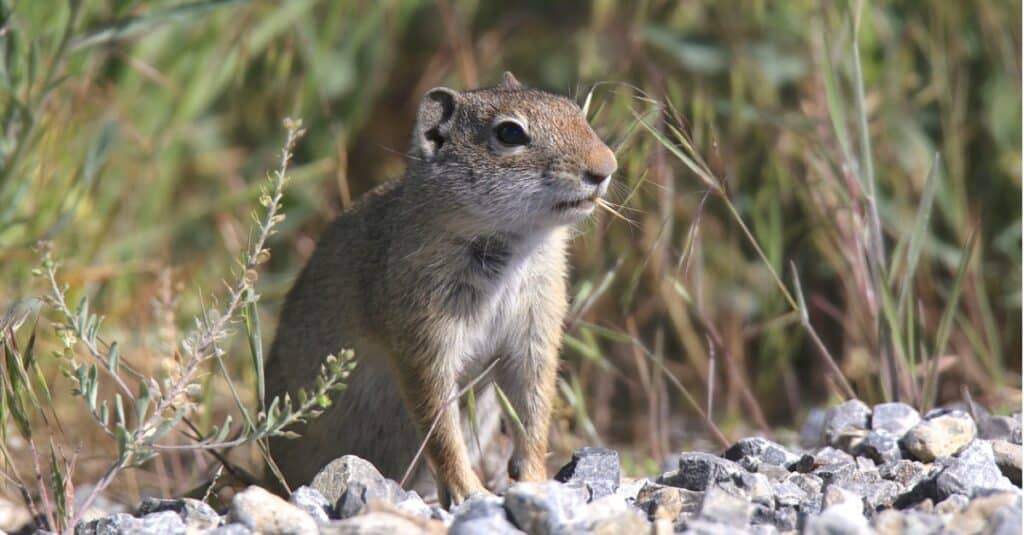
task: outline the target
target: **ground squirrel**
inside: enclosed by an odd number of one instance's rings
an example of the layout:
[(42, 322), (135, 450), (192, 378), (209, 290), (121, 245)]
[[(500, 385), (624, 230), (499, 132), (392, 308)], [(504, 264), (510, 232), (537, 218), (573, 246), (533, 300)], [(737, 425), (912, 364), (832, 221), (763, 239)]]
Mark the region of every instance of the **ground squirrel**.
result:
[[(498, 86), (463, 92), (435, 87), (420, 100), (405, 177), (377, 187), (331, 224), (287, 297), (268, 362), (268, 392), (277, 395), (310, 385), (324, 356), (344, 348), (353, 348), (358, 363), (348, 385), (324, 414), (299, 431), (303, 438), (272, 440), (271, 452), (290, 484), (305, 484), (324, 464), (344, 454), (354, 454), (373, 462), (385, 476), (400, 480), (439, 411), (443, 411), (424, 449), (442, 504), (457, 503), (485, 489), (472, 464), (460, 403), (445, 403), (498, 358), (477, 394), (496, 383), (512, 404), (523, 427), (507, 426), (513, 437), (507, 475), (516, 480), (546, 480), (545, 458), (563, 319), (566, 309), (566, 245), (571, 225), (585, 219), (605, 193), (617, 164), (613, 153), (591, 129), (580, 107), (570, 99), (522, 86), (509, 72)], [(478, 436), (495, 433), (498, 425), (479, 425)], [(496, 422), (500, 408), (489, 411)]]

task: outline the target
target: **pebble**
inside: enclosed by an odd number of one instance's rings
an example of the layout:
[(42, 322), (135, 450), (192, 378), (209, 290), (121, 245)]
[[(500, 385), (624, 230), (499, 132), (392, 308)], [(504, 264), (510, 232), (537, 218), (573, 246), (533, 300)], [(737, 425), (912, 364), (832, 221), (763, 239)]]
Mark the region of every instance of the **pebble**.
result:
[(453, 518), (449, 530), (449, 535), (512, 535), (522, 533), (509, 519), (501, 498), (490, 496), (481, 496), (467, 500), (453, 510)]
[(250, 486), (245, 490), (235, 495), (232, 501), (228, 517), (231, 521), (239, 523), (254, 531), (267, 535), (305, 535), (318, 533), (317, 525), (314, 519), (303, 510), (260, 487)]
[(833, 442), (839, 439), (843, 434), (851, 431), (868, 430), (871, 413), (871, 409), (861, 401), (854, 399), (845, 402), (831, 408), (826, 412), (823, 429), (824, 444), (834, 445)]
[(881, 431), (887, 433), (898, 440), (921, 421), (921, 417), (917, 410), (907, 404), (899, 402), (876, 404), (872, 410), (871, 427), (872, 431)]
[(303, 510), (308, 514), (318, 523), (325, 523), (329, 521), (333, 515), (333, 505), (317, 490), (308, 486), (300, 486), (294, 490), (289, 498), (289, 502)]
[(181, 519), (189, 533), (196, 533), (206, 531), (216, 527), (221, 523), (221, 518), (211, 506), (199, 500), (189, 498), (171, 499), (145, 498), (139, 508), (138, 513), (145, 517), (157, 512), (170, 511), (178, 515)]
[(607, 448), (585, 447), (575, 451), (570, 462), (563, 467), (556, 475), (554, 479), (564, 483), (573, 483), (583, 485), (589, 492), (589, 501), (604, 497), (615, 493), (619, 486), (620, 480), (620, 468), (618, 452)]
[(658, 479), (658, 483), (694, 490), (704, 491), (713, 483), (732, 480), (733, 475), (743, 472), (742, 468), (735, 462), (706, 453), (695, 452), (681, 454), (679, 458), (678, 469), (661, 475)]
[(976, 425), (969, 415), (960, 411), (948, 412), (923, 421), (914, 426), (901, 440), (902, 445), (918, 460), (925, 462), (931, 462), (937, 458), (955, 455), (965, 448), (975, 437), (977, 433)]
[(576, 512), (587, 500), (589, 493), (584, 489), (552, 481), (536, 483), (517, 483), (508, 490), (504, 498), (504, 506), (509, 516), (517, 527), (533, 535), (544, 535), (556, 533), (569, 525), (574, 518)]
[(1024, 450), (1021, 445), (1004, 440), (998, 439), (991, 441), (991, 445), (994, 455), (994, 460), (1001, 471), (1014, 485), (1021, 486), (1022, 482), (1022, 465), (1024, 465)]

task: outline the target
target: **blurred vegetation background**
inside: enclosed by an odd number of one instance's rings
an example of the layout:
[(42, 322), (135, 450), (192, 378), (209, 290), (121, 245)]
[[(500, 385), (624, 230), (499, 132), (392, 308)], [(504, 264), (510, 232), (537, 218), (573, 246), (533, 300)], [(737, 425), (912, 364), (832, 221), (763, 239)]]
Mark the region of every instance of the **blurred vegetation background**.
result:
[[(176, 341), (230, 276), (247, 242), (251, 211), (283, 141), (282, 118), (302, 117), (308, 130), (298, 147), (271, 258), (259, 281), (263, 337), (269, 344), (279, 304), (326, 224), (363, 192), (399, 175), (418, 98), (433, 85), (468, 88), (495, 83), (507, 68), (525, 83), (590, 101), (592, 124), (619, 152), (616, 202), (630, 223), (601, 212), (573, 244), (573, 313), (568, 321), (553, 464), (583, 442), (621, 446), (637, 472), (706, 434), (697, 407), (729, 438), (755, 431), (778, 435), (800, 424), (809, 409), (844, 396), (823, 355), (827, 349), (858, 396), (871, 402), (897, 398), (928, 406), (922, 386), (937, 372), (936, 402), (960, 400), (964, 390), (992, 410), (1019, 410), (1021, 380), (1021, 2), (999, 0), (960, 2), (579, 1), (498, 3), (469, 0), (273, 1), (0, 0), (0, 310), (45, 292), (33, 243), (50, 240), (72, 303), (84, 294), (104, 317), (102, 340), (118, 340), (123, 360), (157, 378), (174, 366)], [(85, 484), (111, 450), (47, 355), (60, 346), (46, 307), (39, 310), (37, 354), (51, 381), (55, 415), (70, 449), (80, 447), (76, 478)], [(130, 503), (141, 493), (179, 494), (209, 475), (215, 461), (203, 453), (159, 456), (116, 489)], [(209, 370), (194, 423), (207, 427), (234, 409), (222, 376)], [(255, 376), (244, 335), (226, 347), (230, 374), (246, 398), (254, 397)], [(722, 188), (718, 194), (690, 164), (697, 155)], [(795, 310), (771, 272), (796, 296), (795, 267), (802, 301)], [(873, 248), (872, 209), (882, 230), (882, 252)], [(889, 298), (900, 301), (896, 315), (884, 309)], [(867, 177), (878, 189), (865, 203)], [(13, 451), (24, 446), (8, 433)]]

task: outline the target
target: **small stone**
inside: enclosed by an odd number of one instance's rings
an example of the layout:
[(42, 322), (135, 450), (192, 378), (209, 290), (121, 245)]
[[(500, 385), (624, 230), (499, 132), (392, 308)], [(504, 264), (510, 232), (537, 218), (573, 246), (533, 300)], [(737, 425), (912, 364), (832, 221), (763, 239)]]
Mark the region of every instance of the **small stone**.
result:
[(1012, 443), (1005, 440), (993, 440), (991, 444), (996, 464), (1004, 475), (1009, 478), (1011, 482), (1018, 486), (1022, 485), (1022, 465), (1024, 465), (1024, 452), (1021, 445)]
[(734, 495), (717, 487), (710, 487), (704, 494), (699, 513), (701, 519), (723, 524), (739, 528), (743, 528), (750, 524), (753, 508), (749, 501)]
[(793, 482), (788, 481), (781, 483), (777, 483), (772, 487), (775, 503), (777, 507), (791, 507), (796, 508), (806, 501), (808, 497), (807, 493), (800, 487)]
[(960, 513), (954, 515), (948, 525), (949, 530), (959, 533), (1017, 534), (1021, 533), (1021, 514), (1022, 504), (1020, 495), (1016, 493), (999, 493), (973, 499)]
[(411, 519), (395, 513), (380, 511), (373, 511), (339, 521), (334, 521), (321, 525), (319, 533), (323, 535), (427, 535), (431, 533), (443, 532), (444, 526), (439, 522), (422, 519)]
[(314, 477), (310, 486), (321, 493), (329, 503), (336, 504), (345, 492), (351, 481), (362, 482), (366, 487), (384, 486), (386, 480), (371, 463), (359, 457), (352, 455), (346, 455), (332, 461), (319, 471)]
[(695, 491), (654, 483), (649, 483), (642, 488), (636, 498), (635, 506), (647, 514), (649, 519), (653, 521), (664, 519), (674, 522), (682, 516), (688, 517), (697, 513), (703, 500), (703, 492)]
[(940, 501), (953, 494), (963, 494), (969, 496), (976, 496), (979, 492), (989, 490), (1014, 490), (1018, 489), (1001, 472), (995, 462), (991, 444), (983, 440), (976, 440), (963, 450), (959, 456), (943, 460), (943, 469), (934, 479), (934, 494), (933, 498)]
[(879, 535), (922, 535), (943, 532), (943, 522), (941, 518), (918, 511), (899, 511), (890, 509), (881, 512), (875, 516), (872, 522), (872, 526)]
[(683, 453), (679, 459), (679, 469), (674, 471), (663, 474), (657, 479), (658, 483), (694, 490), (703, 491), (716, 482), (729, 481), (734, 474), (742, 472), (742, 468), (734, 462), (706, 453), (693, 452), (695, 453)]
[(846, 452), (832, 447), (825, 447), (814, 454), (814, 462), (815, 466), (819, 466), (831, 464), (847, 464), (854, 463), (855, 461), (853, 456)]
[(897, 438), (885, 431), (871, 431), (866, 437), (856, 450), (857, 454), (867, 457), (877, 464), (887, 464), (895, 462), (901, 459), (901, 454)]
[(839, 534), (848, 535), (866, 535), (872, 533), (867, 520), (862, 513), (862, 507), (859, 500), (848, 500), (825, 508), (820, 515), (808, 517), (803, 533), (807, 535), (835, 535)]
[(799, 437), (799, 443), (801, 447), (809, 449), (820, 447), (825, 445), (824, 438), (826, 411), (819, 408), (810, 410), (801, 429)]
[(790, 475), (787, 481), (797, 486), (805, 493), (806, 499), (801, 502), (798, 508), (799, 512), (805, 514), (818, 514), (821, 510), (821, 493), (823, 486), (823, 481), (817, 476), (810, 474), (797, 474)]
[(831, 445), (839, 449), (852, 455), (857, 454), (862, 445), (867, 438), (870, 432), (862, 429), (849, 429), (840, 433), (832, 440)]
[[(998, 415), (989, 415), (980, 419), (977, 423), (978, 427), (978, 437), (989, 440), (1005, 440), (1019, 444), (1021, 433), (1021, 422), (1019, 417), (1015, 418), (1010, 416)], [(1014, 437), (1016, 437), (1016, 441), (1014, 442)]]
[(875, 405), (872, 413), (871, 424), (871, 429), (875, 431), (882, 431), (887, 433), (898, 440), (921, 421), (920, 415), (916, 409), (904, 403), (894, 402)]
[(279, 497), (257, 486), (251, 486), (233, 497), (228, 517), (230, 521), (241, 523), (250, 529), (268, 535), (276, 534), (285, 535), (314, 534), (318, 533), (317, 524), (309, 514)]
[(824, 510), (839, 505), (854, 506), (854, 504), (862, 510), (863, 508), (863, 499), (861, 495), (837, 485), (829, 485), (824, 490), (822, 497), (822, 509)]
[(229, 523), (231, 524), (226, 524), (212, 530), (206, 532), (202, 535), (251, 535), (253, 532), (249, 528), (242, 524), (236, 523)]
[(414, 516), (426, 518), (432, 518), (433, 512), (416, 491), (404, 492), (404, 497), (402, 497), (394, 504), (396, 508), (403, 512)]
[(189, 498), (171, 499), (145, 498), (141, 504), (138, 511), (141, 516), (147, 516), (153, 513), (164, 511), (171, 511), (179, 515), (189, 533), (195, 533), (210, 530), (220, 525), (221, 518), (211, 506), (199, 500)]
[(75, 529), (75, 535), (186, 535), (186, 525), (177, 512), (167, 510), (149, 514), (140, 518), (134, 517), (126, 513), (118, 513), (77, 525)]
[(616, 490), (615, 494), (624, 498), (626, 502), (631, 504), (635, 502), (637, 496), (641, 489), (651, 482), (648, 478), (624, 478), (620, 483), (619, 488)]
[(613, 494), (618, 488), (620, 481), (620, 467), (618, 454), (615, 450), (593, 447), (578, 448), (573, 454), (572, 460), (557, 473), (554, 479), (564, 483), (577, 483), (583, 485), (590, 493), (589, 501)]
[(845, 432), (856, 430), (868, 430), (871, 413), (870, 408), (861, 401), (854, 399), (828, 409), (826, 413), (824, 425), (824, 433), (825, 443), (831, 445)]
[(733, 476), (733, 483), (737, 489), (753, 503), (771, 507), (773, 506), (775, 497), (775, 491), (772, 484), (767, 477), (759, 473), (740, 473)]
[(921, 422), (904, 435), (901, 443), (916, 459), (925, 462), (931, 462), (937, 458), (955, 455), (965, 448), (975, 438), (977, 431), (973, 419), (964, 412), (953, 411)]
[(818, 467), (812, 473), (820, 478), (826, 483), (835, 483), (844, 481), (857, 471), (857, 464), (852, 462), (850, 463), (834, 463)]
[(317, 523), (324, 523), (328, 522), (333, 514), (332, 505), (319, 491), (308, 486), (301, 486), (294, 490), (289, 498), (289, 502), (303, 510), (313, 518)]
[(800, 456), (790, 451), (781, 445), (761, 437), (740, 439), (724, 452), (723, 456), (727, 459), (734, 461), (739, 461), (745, 457), (755, 458), (761, 463), (769, 464), (777, 466), (786, 466), (799, 460)]
[(922, 481), (931, 477), (936, 473), (937, 469), (930, 465), (926, 465), (917, 461), (905, 460), (901, 460), (888, 464), (879, 467), (879, 474), (885, 479), (893, 481), (898, 484), (901, 488), (909, 489), (915, 486)]
[(967, 506), (970, 501), (967, 496), (960, 494), (953, 494), (940, 502), (933, 507), (936, 514), (951, 514), (960, 512)]
[(504, 504), (506, 510), (515, 525), (530, 534), (546, 534), (557, 533), (573, 520), (576, 509), (586, 503), (589, 494), (584, 488), (569, 486), (553, 481), (535, 483), (519, 483), (512, 486), (505, 495)]
[(767, 533), (776, 533), (780, 531), (787, 532), (796, 530), (798, 526), (799, 516), (797, 509), (790, 507), (780, 507), (776, 509), (763, 506), (756, 506), (751, 520), (752, 524), (751, 528), (759, 526), (769, 526), (773, 529)]
[(493, 496), (482, 496), (472, 498), (464, 502), (453, 510), (453, 519), (449, 529), (449, 535), (511, 535), (523, 533), (509, 520), (501, 499)]
[[(765, 476), (770, 480), (777, 481), (782, 481), (789, 477), (790, 471), (785, 467), (768, 464), (762, 464), (757, 468), (756, 472)], [(790, 466), (798, 465), (802, 461), (798, 461)]]
[(572, 533), (606, 534), (613, 535), (623, 533), (641, 533), (649, 531), (649, 523), (640, 512), (630, 506), (620, 497), (613, 495), (609, 495), (591, 502), (580, 510), (575, 521), (564, 531)]

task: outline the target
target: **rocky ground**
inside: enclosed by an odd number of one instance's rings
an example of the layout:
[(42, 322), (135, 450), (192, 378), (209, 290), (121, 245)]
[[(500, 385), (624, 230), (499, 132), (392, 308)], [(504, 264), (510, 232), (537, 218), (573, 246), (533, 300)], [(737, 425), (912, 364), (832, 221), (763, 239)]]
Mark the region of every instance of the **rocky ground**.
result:
[(686, 451), (672, 461), (676, 468), (651, 478), (621, 478), (617, 452), (600, 448), (581, 448), (551, 482), (514, 484), (503, 496), (478, 497), (448, 511), (426, 503), (414, 492), (405, 491), (362, 459), (346, 455), (325, 467), (309, 486), (301, 487), (286, 501), (256, 486), (236, 494), (229, 510), (219, 513), (200, 501), (188, 499), (146, 499), (134, 514), (119, 513), (78, 525), (78, 535), (129, 533), (286, 534), (400, 534), (427, 533), (486, 534), (684, 533), (717, 534), (800, 532), (816, 534), (849, 533), (1022, 533), (1021, 417), (992, 416), (951, 409), (935, 410), (922, 417), (912, 407), (895, 402), (871, 407), (852, 401), (812, 415), (801, 435), (802, 448), (788, 448), (763, 438), (743, 438), (720, 455)]

